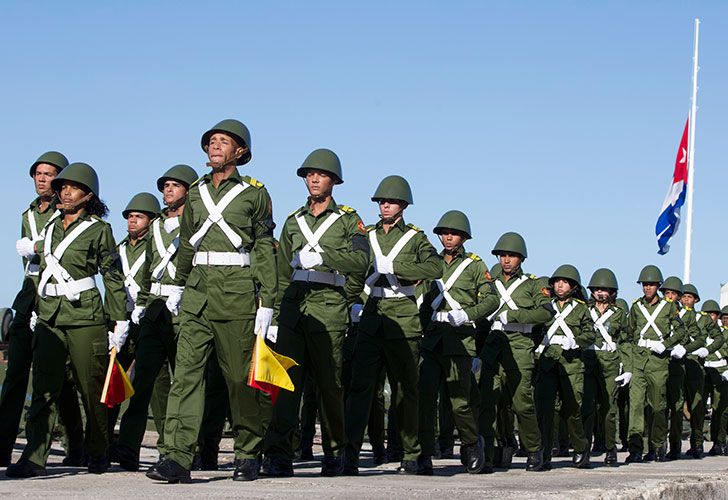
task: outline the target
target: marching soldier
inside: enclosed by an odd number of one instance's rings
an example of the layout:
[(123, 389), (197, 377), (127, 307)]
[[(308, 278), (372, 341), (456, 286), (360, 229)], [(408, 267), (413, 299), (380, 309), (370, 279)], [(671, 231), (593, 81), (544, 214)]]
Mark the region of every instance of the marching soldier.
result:
[[(618, 423), (619, 427), (618, 432), (621, 445), (620, 452), (628, 452), (628, 436), (629, 402), (629, 384), (619, 385), (618, 391), (617, 402)], [(626, 300), (618, 297), (615, 301), (614, 305), (624, 312), (625, 324), (628, 324), (629, 306)], [(627, 363), (623, 362), (623, 375), (625, 367), (629, 366), (629, 357), (631, 354), (631, 349), (629, 341), (622, 344), (622, 352), (625, 356)], [(627, 331), (627, 338), (630, 339), (631, 335)]]
[(523, 272), (522, 263), (528, 257), (524, 239), (517, 233), (509, 232), (500, 237), (492, 251), (498, 257), (501, 270), (493, 276), (493, 283), (500, 298), (500, 307), (488, 317), (494, 322), (480, 355), (483, 364), (479, 383), (481, 392), (480, 433), (484, 436), (486, 469), (493, 464), (497, 409), (512, 409), (518, 420), (520, 442), (527, 452), (527, 471), (543, 471), (542, 439), (536, 415), (532, 379), (535, 367), (533, 334), (552, 317), (549, 291), (541, 286), (537, 277)]
[(355, 210), (345, 205), (337, 205), (332, 196), (334, 186), (343, 183), (342, 169), (338, 156), (329, 149), (317, 149), (308, 155), (296, 174), (304, 179), (309, 193), (307, 203), (288, 217), (281, 232), (278, 262), (279, 289), (278, 293), (277, 342), (278, 352), (298, 361), (300, 366), (292, 367), (289, 372), (295, 388), (294, 392), (283, 391), (277, 400), (267, 438), (266, 455), (271, 458), (265, 474), (275, 477), (293, 476), (293, 435), (298, 426), (300, 402), (305, 373), (312, 376), (319, 394), (321, 413), (324, 458), (321, 471), (322, 476), (339, 476), (343, 469), (341, 455), (345, 444), (343, 387), (341, 378), (342, 366), (342, 347), (349, 316), (344, 286), (348, 275), (364, 275), (369, 264), (369, 252), (364, 225)]
[[(32, 359), (32, 336), (37, 319), (36, 306), (40, 259), (35, 250), (35, 243), (42, 238), (41, 233), (46, 224), (60, 215), (56, 208), (58, 199), (52, 187), (52, 181), (62, 169), (69, 165), (66, 157), (58, 152), (50, 151), (41, 155), (30, 167), (30, 174), (38, 196), (22, 215), (21, 238), (16, 244), (16, 249), (23, 259), (25, 274), (22, 287), (11, 307), (16, 311), (8, 332), (8, 362), (0, 396), (0, 466), (7, 467), (11, 462), (13, 447), (17, 437), (21, 416), (27, 393)], [(57, 402), (59, 416), (68, 437), (68, 455), (62, 464), (79, 466), (85, 463), (83, 448), (83, 430), (76, 389), (68, 376)]]
[[(42, 240), (35, 243), (35, 248), (41, 253), (38, 314), (33, 351), (33, 395), (27, 423), (28, 441), (19, 462), (6, 468), (7, 477), (23, 478), (44, 474), (52, 437), (53, 412), (51, 407), (57, 400), (65, 378), (66, 362), (69, 355), (76, 385), (80, 390), (87, 419), (86, 451), (89, 456), (88, 472), (100, 474), (109, 468), (106, 453), (108, 443), (106, 406), (100, 401), (111, 347), (122, 345), (128, 333), (125, 305), (126, 294), (118, 267), (118, 256), (111, 226), (102, 219), (109, 211), (99, 198), (99, 185), (96, 172), (86, 163), (74, 163), (63, 169), (52, 182), (55, 192), (59, 193), (62, 214), (47, 225)], [(103, 303), (94, 277), (98, 272), (102, 275), (105, 288), (105, 299)], [(115, 323), (114, 331), (107, 335), (107, 317)]]
[(695, 310), (694, 306), (700, 299), (697, 289), (693, 284), (684, 284), (683, 289), (683, 294), (680, 300), (683, 307), (680, 312), (689, 333), (689, 323), (694, 322), (699, 333), (699, 337), (703, 342), (695, 349), (689, 350), (685, 360), (685, 397), (690, 413), (691, 434), (690, 439), (690, 448), (687, 454), (697, 459), (702, 459), (704, 455), (703, 442), (703, 427), (705, 410), (704, 391), (705, 379), (704, 360), (712, 352), (707, 344), (708, 332), (712, 323), (707, 313), (702, 313)]
[[(139, 469), (139, 453), (145, 430), (150, 402), (154, 400), (162, 400), (153, 411), (156, 421), (158, 416), (156, 412), (166, 408), (166, 401), (169, 390), (168, 377), (165, 373), (167, 362), (173, 369), (179, 331), (179, 318), (167, 309), (165, 303), (176, 275), (176, 258), (179, 245), (179, 220), (184, 210), (189, 188), (197, 178), (197, 174), (189, 165), (180, 164), (172, 167), (156, 181), (158, 189), (162, 194), (166, 207), (151, 225), (151, 235), (146, 242), (138, 294), (131, 316), (132, 323), (139, 325), (139, 332), (136, 350), (135, 375), (133, 382), (134, 393), (121, 419), (118, 442), (110, 448), (110, 459), (126, 470), (135, 471)], [(159, 454), (164, 454), (163, 438), (164, 418), (162, 413), (161, 418), (162, 434), (158, 443)]]
[[(124, 277), (124, 286), (127, 296), (126, 305), (127, 317), (131, 320), (131, 314), (134, 310), (144, 274), (143, 268), (146, 257), (146, 251), (150, 222), (160, 214), (159, 203), (155, 196), (150, 193), (143, 192), (134, 195), (121, 215), (127, 220), (127, 235), (118, 246), (119, 259)], [(121, 346), (117, 345), (117, 358), (124, 369), (128, 370), (134, 359), (139, 333), (138, 325), (131, 321), (127, 341)], [(109, 420), (108, 424), (109, 440), (113, 441), (114, 429), (120, 409), (120, 405), (108, 409)]]
[(551, 455), (553, 436), (554, 415), (557, 393), (561, 401), (560, 414), (566, 418), (571, 442), (574, 448), (572, 463), (577, 468), (589, 468), (590, 452), (584, 430), (581, 411), (584, 382), (584, 363), (582, 359), (583, 350), (595, 343), (594, 324), (587, 306), (581, 299), (581, 284), (579, 272), (574, 266), (566, 264), (556, 269), (549, 281), (554, 294), (551, 304), (555, 311), (555, 317), (545, 325), (547, 329), (540, 344), (536, 350), (540, 355), (537, 366), (537, 372), (535, 384), (536, 400), (536, 411), (539, 421), (544, 450), (543, 467), (547, 470), (551, 470)]
[(625, 371), (632, 373), (630, 384), (629, 453), (625, 463), (643, 462), (643, 435), (646, 427), (645, 418), (645, 405), (649, 406), (650, 413), (647, 425), (651, 450), (656, 450), (645, 458), (649, 460), (666, 461), (665, 443), (667, 436), (667, 391), (670, 351), (685, 354), (685, 349), (680, 344), (685, 338), (685, 329), (679, 317), (676, 304), (659, 296), (658, 290), (663, 281), (662, 273), (655, 265), (644, 266), (637, 281), (642, 285), (644, 295), (633, 302), (629, 315), (628, 328), (632, 345), (631, 365)]
[[(472, 237), (469, 220), (465, 214), (453, 209), (442, 216), (434, 230), (443, 244), (443, 277), (433, 282), (423, 297), (421, 311), (424, 327), (420, 368), (420, 421), (419, 438), (422, 451), (420, 460), (423, 474), (432, 475), (432, 457), (436, 452), (435, 420), (437, 416), (437, 393), (449, 398), (451, 405), (451, 415), (461, 441), (461, 459), (468, 473), (476, 474), (482, 472), (484, 467), (484, 441), (478, 430), (478, 418), (471, 400), (473, 358), (477, 355), (475, 348), (475, 322), (485, 318), (498, 308), (499, 304), (489, 282), (488, 268), (479, 256), (465, 251), (464, 242)], [(446, 384), (446, 391), (439, 391), (442, 384)]]
[(583, 413), (585, 431), (588, 443), (592, 442), (592, 432), (595, 427), (595, 420), (600, 423), (604, 431), (604, 444), (606, 448), (605, 464), (610, 465), (617, 465), (616, 428), (617, 399), (618, 389), (628, 385), (632, 374), (623, 370), (623, 366), (630, 366), (628, 361), (631, 347), (628, 343), (626, 313), (615, 304), (618, 287), (617, 278), (610, 269), (603, 268), (595, 271), (590, 280), (588, 287), (591, 293), (591, 299), (589, 303), (589, 310), (596, 332), (594, 344), (586, 349), (584, 356), (586, 370)]
[[(361, 315), (353, 361), (351, 387), (346, 403), (346, 433), (347, 441), (344, 470), (345, 475), (358, 475), (359, 454), (372, 403), (373, 393), (383, 365), (386, 369), (392, 391), (392, 402), (404, 453), (398, 473), (415, 474), (420, 471), (418, 460), (421, 451), (418, 439), (418, 369), (422, 328), (415, 296), (415, 283), (420, 280), (437, 279), (443, 275), (439, 256), (420, 228), (404, 222), (403, 212), (413, 201), (410, 186), (404, 178), (394, 175), (382, 180), (371, 199), (379, 205), (381, 221), (367, 228), (371, 263), (363, 286), (368, 297)], [(348, 297), (358, 297), (362, 286), (352, 274)]]
[[(708, 329), (709, 349), (715, 344), (721, 345), (706, 358), (705, 367), (706, 374), (705, 393), (711, 395), (712, 412), (711, 414), (710, 435), (713, 446), (709, 452), (710, 456), (728, 455), (728, 446), (726, 442), (726, 432), (728, 428), (728, 355), (726, 347), (726, 335), (728, 335), (728, 306), (721, 309), (715, 300), (707, 300), (701, 311), (708, 313), (714, 326)], [(710, 340), (715, 340), (711, 344)]]
[(180, 329), (173, 382), (168, 401), (165, 429), (165, 458), (146, 472), (149, 478), (170, 482), (188, 482), (203, 412), (204, 388), (202, 383), (207, 359), (214, 348), (227, 383), (235, 438), (235, 469), (232, 480), (243, 481), (256, 480), (259, 469), (258, 456), (261, 452), (265, 428), (270, 416), (270, 396), (246, 385), (256, 333), (265, 336), (272, 320), (277, 283), (271, 199), (263, 184), (252, 178), (238, 174), (237, 165), (245, 165), (251, 158), (249, 130), (238, 120), (224, 120), (202, 135), (201, 147), (207, 154), (212, 170), (191, 186), (180, 224), (180, 246), (178, 251), (176, 277), (168, 289), (167, 307), (175, 314), (180, 311)]
[[(693, 310), (682, 307), (681, 299), (683, 292), (683, 282), (675, 276), (670, 276), (665, 281), (660, 289), (666, 299), (672, 301), (678, 310), (678, 314), (684, 326), (686, 335), (681, 343), (672, 348), (669, 364), (669, 373), (667, 393), (667, 398), (669, 425), (669, 438), (670, 450), (666, 457), (671, 460), (680, 459), (681, 453), (683, 418), (683, 407), (685, 403), (686, 361), (685, 354), (705, 347), (705, 334), (698, 328)], [(707, 355), (707, 350), (699, 353)]]

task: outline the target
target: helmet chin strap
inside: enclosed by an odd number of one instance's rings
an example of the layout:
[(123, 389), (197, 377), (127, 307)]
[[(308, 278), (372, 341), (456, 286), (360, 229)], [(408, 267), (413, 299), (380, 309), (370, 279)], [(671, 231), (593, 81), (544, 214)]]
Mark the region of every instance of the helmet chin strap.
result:
[(186, 203), (187, 198), (187, 194), (178, 200), (172, 203), (166, 205), (169, 209), (174, 211), (175, 210)]
[(379, 216), (383, 224), (391, 225), (397, 222), (398, 219), (400, 218), (404, 211), (406, 207), (402, 208), (398, 211), (398, 212), (393, 215), (389, 217), (384, 217), (380, 212)]
[(128, 231), (128, 236), (129, 234), (130, 239), (137, 240), (144, 236), (148, 233), (149, 228), (148, 226), (144, 228), (144, 229), (136, 231)]
[(446, 254), (451, 255), (456, 255), (459, 250), (461, 249), (462, 245), (462, 243), (456, 246), (449, 250), (445, 247), (444, 239), (443, 235), (439, 234), (438, 233), (438, 238), (439, 238), (444, 248)]
[(235, 154), (229, 159), (227, 161), (217, 162), (208, 161), (205, 166), (212, 167), (213, 171), (217, 171), (221, 170), (228, 165), (233, 164), (244, 155), (248, 151), (244, 147), (243, 150)]
[(68, 203), (62, 202), (56, 205), (56, 209), (60, 210), (67, 214), (72, 214), (77, 212), (81, 208), (89, 201), (92, 199), (94, 193), (90, 192), (76, 202)]

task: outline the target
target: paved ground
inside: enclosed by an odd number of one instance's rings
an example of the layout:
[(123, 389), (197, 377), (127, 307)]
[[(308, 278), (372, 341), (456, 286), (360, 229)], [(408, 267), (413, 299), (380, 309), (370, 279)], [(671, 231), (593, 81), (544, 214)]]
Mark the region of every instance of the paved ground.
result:
[[(576, 470), (568, 466), (568, 459), (557, 459), (554, 470), (546, 473), (528, 473), (524, 471), (525, 459), (516, 459), (513, 470), (477, 476), (462, 473), (458, 459), (435, 461), (435, 477), (400, 476), (394, 473), (395, 464), (387, 464), (374, 468), (363, 468), (371, 464), (368, 452), (363, 458), (361, 476), (356, 478), (320, 478), (318, 461), (296, 464), (296, 477), (288, 479), (261, 479), (251, 483), (235, 483), (230, 480), (232, 455), (222, 452), (220, 461), (223, 466), (219, 472), (193, 472), (193, 485), (169, 485), (148, 480), (144, 474), (123, 472), (116, 465), (109, 474), (89, 475), (84, 470), (60, 466), (62, 451), (54, 445), (47, 476), (28, 480), (9, 480), (0, 473), (0, 496), (11, 495), (38, 498), (98, 498), (102, 496), (133, 498), (205, 498), (209, 497), (298, 498), (321, 498), (344, 497), (351, 498), (400, 497), (455, 498), (491, 497), (514, 498), (650, 498), (728, 498), (728, 457), (709, 457), (700, 461), (689, 459), (661, 464), (636, 464), (612, 468), (602, 465), (603, 456), (594, 458), (594, 468), (588, 471)], [(149, 432), (142, 457), (143, 463), (150, 464), (156, 460), (156, 453), (153, 447), (154, 435)], [(222, 449), (230, 449), (230, 440), (224, 440)], [(620, 453), (620, 461), (624, 460), (626, 454)]]

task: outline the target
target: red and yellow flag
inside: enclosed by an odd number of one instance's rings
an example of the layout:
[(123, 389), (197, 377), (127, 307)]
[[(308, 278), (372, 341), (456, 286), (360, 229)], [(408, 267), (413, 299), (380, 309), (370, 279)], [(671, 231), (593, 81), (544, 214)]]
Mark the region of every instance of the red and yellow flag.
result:
[(295, 360), (277, 353), (267, 346), (262, 335), (256, 335), (256, 341), (252, 357), (248, 381), (249, 386), (263, 391), (269, 394), (274, 405), (276, 401), (281, 388), (290, 391), (294, 391), (294, 386), (287, 371), (290, 368), (298, 365)]
[(133, 396), (134, 390), (126, 372), (116, 358), (116, 348), (112, 348), (105, 382), (100, 402), (111, 408), (120, 404)]

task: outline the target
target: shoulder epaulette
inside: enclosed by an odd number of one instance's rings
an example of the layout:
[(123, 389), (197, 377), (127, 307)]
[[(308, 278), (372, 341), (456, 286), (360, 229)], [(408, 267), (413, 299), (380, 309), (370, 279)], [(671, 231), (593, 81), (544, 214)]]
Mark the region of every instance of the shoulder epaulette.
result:
[(304, 207), (299, 207), (288, 215), (287, 218), (293, 217), (294, 216), (300, 212)]
[(407, 226), (408, 227), (416, 231), (420, 232), (424, 231), (422, 229), (414, 225), (415, 224), (408, 223)]
[(365, 230), (368, 232), (376, 229), (376, 225), (372, 225), (374, 224), (365, 226)]
[(468, 257), (474, 261), (479, 261), (483, 260), (476, 254), (474, 253), (470, 253), (469, 252)]
[(664, 298), (662, 299), (669, 303), (673, 303), (673, 300), (669, 298)]
[(203, 178), (204, 177), (200, 177), (191, 184), (190, 185), (190, 189), (198, 184)]
[(585, 304), (585, 302), (583, 300), (576, 298), (573, 299), (578, 303)]
[(353, 208), (346, 205), (338, 205), (338, 208), (344, 212), (349, 213), (349, 214), (356, 213), (356, 210)]
[(259, 189), (264, 187), (264, 184), (256, 179), (248, 176), (246, 176), (242, 179), (253, 187)]
[(706, 316), (709, 314), (703, 311), (699, 311), (698, 314), (702, 316)]
[(540, 279), (536, 276), (532, 274), (528, 274), (527, 276), (531, 279), (533, 280), (537, 280)]
[(641, 299), (639, 298), (635, 298), (637, 299), (634, 299), (632, 303), (635, 304)]

